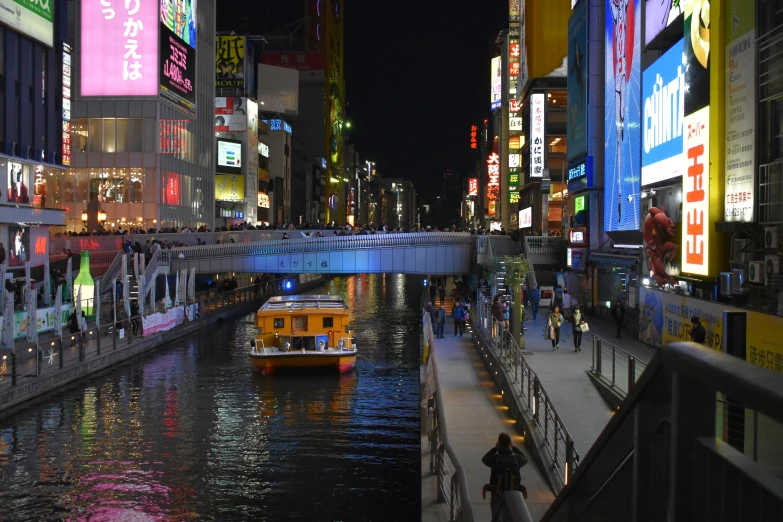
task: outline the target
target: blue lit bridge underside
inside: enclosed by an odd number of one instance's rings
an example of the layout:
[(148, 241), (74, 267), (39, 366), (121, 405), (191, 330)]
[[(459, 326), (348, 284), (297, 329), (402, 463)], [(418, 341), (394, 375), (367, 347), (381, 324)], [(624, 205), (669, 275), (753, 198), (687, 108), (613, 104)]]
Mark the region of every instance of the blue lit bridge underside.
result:
[(469, 273), (476, 258), (476, 237), (465, 233), (410, 233), (406, 234), (386, 234), (308, 238), (214, 245), (194, 246), (171, 249), (161, 256), (160, 265), (169, 265), (172, 272), (195, 267), (198, 273), (222, 273), (229, 272), (252, 273), (297, 273), (344, 274), (365, 273), (442, 274), (458, 274)]

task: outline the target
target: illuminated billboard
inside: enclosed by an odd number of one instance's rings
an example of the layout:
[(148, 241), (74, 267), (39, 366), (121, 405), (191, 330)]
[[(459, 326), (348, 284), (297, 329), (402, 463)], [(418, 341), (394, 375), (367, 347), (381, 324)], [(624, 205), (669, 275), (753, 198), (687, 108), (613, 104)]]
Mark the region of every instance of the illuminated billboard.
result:
[[(196, 103), (195, 82), (196, 54), (196, 0), (161, 0), (160, 17), (160, 95), (164, 98), (190, 113), (195, 114)], [(126, 5), (130, 4), (130, 0), (126, 0)]]
[(640, 131), (640, 105), (637, 101), (641, 88), (640, 56), (641, 50), (641, 0), (607, 0), (605, 14), (606, 19), (605, 76), (605, 92), (604, 225), (606, 232), (634, 230), (640, 230), (640, 172), (639, 168), (641, 136)]
[(661, 181), (681, 176), (684, 165), (683, 158), (683, 127), (685, 88), (684, 41), (682, 39), (643, 72), (642, 79), (642, 98), (643, 102), (642, 133), (643, 146), (641, 153), (641, 186), (645, 186)]
[(500, 187), (499, 181), (500, 177), (500, 165), (498, 153), (492, 152), (487, 160), (488, 183), (487, 184), (487, 198), (490, 200), (495, 200), (499, 199)]
[(491, 61), (491, 109), (493, 110), (499, 108), (502, 102), (502, 96), (501, 57), (493, 57)]
[(530, 228), (532, 225), (532, 207), (528, 207), (519, 211), (518, 215), (519, 223), (519, 228)]
[(248, 129), (248, 113), (247, 99), (242, 97), (215, 97), (215, 132), (246, 132)]
[(49, 47), (53, 47), (53, 11), (55, 3), (53, 0), (2, 0), (0, 4), (0, 24), (5, 24), (15, 30), (43, 43)]
[(215, 176), (215, 201), (243, 201), (245, 198), (245, 183), (243, 175), (225, 175), (219, 174)]
[(545, 99), (543, 93), (535, 93), (530, 95), (531, 104), (530, 113), (530, 177), (542, 178), (545, 165), (545, 148), (544, 144), (545, 132)]
[(139, 3), (109, 2), (82, 2), (80, 6), (80, 92), (82, 96), (157, 96), (159, 92), (158, 77), (159, 34), (158, 14), (159, 6), (157, 1), (139, 0)]
[(678, 19), (682, 13), (682, 5), (686, 0), (674, 1), (670, 0), (666, 1), (659, 1), (647, 0), (645, 3), (645, 45), (649, 45), (655, 38), (662, 31)]
[(567, 95), (568, 99), (567, 114), (567, 159), (577, 158), (587, 153), (587, 73), (588, 69), (587, 56), (587, 1), (579, 3), (573, 11), (568, 22), (568, 58)]
[(218, 35), (216, 38), (215, 50), (216, 54), (215, 62), (216, 72), (216, 87), (221, 88), (232, 88), (244, 91), (245, 75), (244, 71), (245, 65), (245, 36), (228, 35), (222, 36)]
[(241, 161), (242, 155), (242, 142), (237, 140), (217, 139), (217, 172), (231, 174), (242, 174)]
[(469, 178), (468, 183), (468, 196), (477, 196), (478, 194), (478, 179), (476, 178)]

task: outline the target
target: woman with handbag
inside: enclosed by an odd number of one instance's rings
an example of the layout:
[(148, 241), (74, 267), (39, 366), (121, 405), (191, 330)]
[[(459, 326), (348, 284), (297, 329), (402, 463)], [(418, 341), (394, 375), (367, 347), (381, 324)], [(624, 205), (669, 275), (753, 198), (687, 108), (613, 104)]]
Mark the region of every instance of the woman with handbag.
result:
[(571, 319), (573, 326), (573, 336), (575, 352), (580, 352), (581, 350), (582, 333), (588, 330), (588, 326), (581, 311), (580, 306), (577, 305), (574, 309), (574, 312)]
[(554, 351), (559, 349), (560, 328), (564, 322), (564, 319), (560, 312), (560, 308), (556, 305), (551, 313), (550, 311), (547, 325), (549, 336), (552, 342), (553, 350)]

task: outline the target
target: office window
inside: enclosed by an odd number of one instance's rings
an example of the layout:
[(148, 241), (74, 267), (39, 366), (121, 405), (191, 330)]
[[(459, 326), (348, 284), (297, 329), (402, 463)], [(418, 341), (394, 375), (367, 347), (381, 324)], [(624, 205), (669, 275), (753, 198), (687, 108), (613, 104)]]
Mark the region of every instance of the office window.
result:
[(129, 120), (126, 118), (116, 118), (116, 143), (115, 152), (128, 152), (128, 128)]
[(285, 320), (284, 318), (275, 318), (273, 319), (274, 323), (274, 327), (275, 329), (279, 329), (284, 328), (284, 324)]
[(75, 152), (87, 152), (89, 135), (88, 134), (88, 120), (85, 118), (71, 119), (71, 128), (72, 150)]
[(145, 173), (145, 169), (138, 168), (140, 169), (129, 169), (129, 201), (132, 203), (141, 203), (144, 201), (143, 180)]
[(143, 152), (143, 120), (139, 118), (128, 119), (127, 136), (127, 152)]
[[(65, 190), (66, 200), (76, 203), (84, 203), (88, 202), (89, 192), (89, 174), (88, 169), (70, 169), (73, 173), (73, 185), (66, 179), (66, 186)], [(72, 199), (68, 195), (72, 194)]]
[(116, 152), (116, 139), (115, 118), (104, 118), (102, 127), (103, 129), (103, 136), (102, 151), (108, 153), (112, 153)]
[(102, 152), (102, 119), (94, 118), (88, 120), (88, 152)]

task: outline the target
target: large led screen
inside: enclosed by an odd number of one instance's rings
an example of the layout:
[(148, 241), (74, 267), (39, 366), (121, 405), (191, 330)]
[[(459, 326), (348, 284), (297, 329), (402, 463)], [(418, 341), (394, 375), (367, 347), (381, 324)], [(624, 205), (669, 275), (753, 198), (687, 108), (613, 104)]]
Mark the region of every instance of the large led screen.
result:
[(9, 247), (8, 266), (23, 266), (25, 262), (30, 260), (30, 227), (9, 226)]
[(196, 49), (196, 39), (197, 35), (196, 30), (196, 0), (161, 0), (161, 23), (190, 47)]
[(229, 174), (242, 174), (242, 169), (241, 159), (242, 157), (242, 142), (237, 140), (217, 139), (217, 172)]
[(645, 0), (645, 45), (649, 45), (656, 36), (667, 27), (675, 22), (682, 14), (682, 4), (685, 0)]
[(587, 55), (587, 2), (582, 1), (576, 5), (568, 22), (568, 32), (569, 36), (568, 47), (568, 95), (567, 124), (567, 158), (572, 160), (587, 153), (587, 74), (588, 70)]
[(78, 49), (80, 58), (80, 91), (82, 96), (158, 96), (158, 28), (157, 17), (159, 5), (157, 0), (139, 0), (135, 2), (80, 2), (80, 45)]
[(641, 0), (606, 0), (605, 96), (605, 160), (604, 225), (606, 231), (639, 230), (640, 226), (640, 116), (641, 103), (640, 40), (640, 10)]
[(195, 114), (196, 102), (195, 84), (196, 42), (196, 0), (161, 0), (160, 9), (160, 55), (161, 59), (160, 82), (160, 95), (186, 111)]
[(680, 177), (684, 168), (683, 149), (683, 127), (685, 88), (684, 41), (682, 39), (643, 72), (642, 79), (643, 114), (642, 119), (642, 156), (641, 185), (645, 186), (672, 178)]

